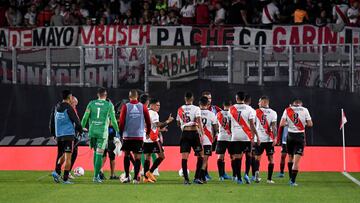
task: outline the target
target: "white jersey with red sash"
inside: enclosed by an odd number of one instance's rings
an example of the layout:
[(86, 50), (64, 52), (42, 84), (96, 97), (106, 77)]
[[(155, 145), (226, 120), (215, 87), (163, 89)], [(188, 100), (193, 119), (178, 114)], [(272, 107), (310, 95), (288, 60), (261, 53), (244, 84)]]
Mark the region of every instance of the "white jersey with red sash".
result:
[(332, 13), (333, 11), (333, 16), (336, 16), (336, 24), (345, 23), (345, 24), (350, 22), (349, 21), (346, 14), (347, 14), (347, 12), (349, 8), (350, 7), (346, 4), (342, 4), (338, 5), (334, 5), (333, 9)]
[(254, 110), (249, 106), (245, 104), (236, 104), (232, 106), (231, 106), (229, 110), (231, 115), (231, 130), (232, 134), (231, 141), (250, 141), (253, 137), (250, 126), (250, 120), (254, 121), (255, 117)]
[(217, 120), (219, 128), (219, 131), (217, 140), (220, 141), (230, 141), (231, 139), (231, 131), (230, 127), (231, 121), (230, 112), (226, 110), (224, 110), (217, 113)]
[(183, 105), (178, 109), (177, 114), (177, 118), (176, 118), (180, 123), (182, 131), (186, 126), (195, 126), (196, 124), (196, 119), (197, 117), (201, 117), (201, 111), (199, 107), (194, 105)]
[(311, 119), (311, 117), (307, 108), (300, 106), (294, 106), (286, 108), (282, 116), (282, 119), (284, 119), (287, 121), (288, 127), (288, 132), (293, 133), (300, 133), (305, 132), (306, 121), (312, 120)]
[[(146, 134), (145, 132), (144, 135), (144, 142), (146, 143), (150, 143), (154, 142), (159, 141), (159, 133), (160, 135), (159, 128), (155, 124), (159, 122), (159, 116), (157, 112), (150, 109), (149, 108), (149, 112), (151, 123), (151, 129), (150, 134), (148, 139), (146, 138)], [(145, 131), (146, 132), (146, 128)]]
[(274, 140), (274, 133), (272, 132), (271, 125), (274, 121), (276, 124), (277, 120), (277, 113), (273, 110), (269, 108), (260, 108), (256, 110), (256, 127), (258, 135), (260, 139), (260, 142), (273, 142)]
[(214, 136), (213, 125), (216, 125), (217, 123), (216, 117), (214, 113), (208, 110), (201, 110), (201, 118), (203, 126), (204, 132), (204, 133), (202, 136), (202, 144), (205, 145), (212, 145)]

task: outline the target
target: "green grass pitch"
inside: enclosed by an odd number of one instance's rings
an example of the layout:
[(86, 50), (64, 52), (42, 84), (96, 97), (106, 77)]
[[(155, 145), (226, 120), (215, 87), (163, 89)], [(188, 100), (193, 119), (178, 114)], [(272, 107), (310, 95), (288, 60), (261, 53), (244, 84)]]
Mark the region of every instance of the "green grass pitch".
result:
[[(218, 182), (216, 173), (211, 173), (213, 180), (204, 185), (194, 185), (186, 186), (182, 184), (183, 180), (178, 176), (177, 172), (161, 172), (158, 182), (154, 184), (142, 184), (137, 185), (129, 184), (122, 184), (117, 180), (108, 180), (101, 184), (94, 184), (91, 177), (92, 171), (86, 171), (85, 177), (80, 177), (75, 180), (73, 185), (54, 184), (49, 172), (41, 171), (36, 172), (30, 171), (0, 171), (0, 203), (21, 202), (60, 202), (64, 203), (69, 202), (74, 202), (79, 203), (86, 202), (90, 203), (125, 202), (222, 202), (264, 202), (268, 203), (277, 202), (288, 203), (298, 202), (305, 203), (312, 202), (333, 203), (346, 202), (360, 202), (360, 187), (349, 180), (340, 173), (316, 172), (318, 173), (300, 173), (298, 176), (299, 187), (290, 187), (288, 184), (288, 178), (274, 178), (276, 184), (272, 185), (268, 185), (263, 181), (259, 184), (253, 183), (249, 185), (238, 185), (231, 181)], [(350, 173), (355, 177), (360, 178), (360, 173)], [(261, 173), (262, 178), (266, 180), (266, 173)]]

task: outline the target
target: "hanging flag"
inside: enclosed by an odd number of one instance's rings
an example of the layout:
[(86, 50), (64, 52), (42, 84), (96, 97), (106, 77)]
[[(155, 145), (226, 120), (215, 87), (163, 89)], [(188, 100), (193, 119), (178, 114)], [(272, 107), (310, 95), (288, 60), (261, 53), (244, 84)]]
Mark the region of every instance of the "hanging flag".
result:
[(347, 119), (343, 110), (342, 108), (341, 113), (342, 113), (341, 117), (340, 130), (342, 129), (347, 122)]

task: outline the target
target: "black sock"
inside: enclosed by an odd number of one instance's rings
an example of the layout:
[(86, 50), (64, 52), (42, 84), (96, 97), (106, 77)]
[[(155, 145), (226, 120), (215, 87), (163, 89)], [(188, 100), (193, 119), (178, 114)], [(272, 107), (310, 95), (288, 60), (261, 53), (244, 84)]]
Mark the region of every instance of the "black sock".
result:
[(251, 164), (251, 159), (252, 159), (250, 155), (247, 153), (246, 154), (246, 161), (245, 162), (246, 166), (245, 170), (245, 174), (248, 175), (250, 170)]
[(292, 170), (293, 162), (288, 162), (288, 166), (289, 176), (290, 180), (292, 175)]
[(134, 172), (134, 179), (138, 180), (139, 170), (140, 172), (141, 160), (139, 159), (135, 159)]
[(152, 173), (156, 170), (163, 160), (162, 158), (157, 158), (154, 162), (150, 170), (151, 174)]
[(143, 165), (144, 169), (144, 175), (146, 178), (146, 172), (149, 170), (150, 166), (150, 161), (149, 160), (145, 160), (144, 163), (144, 167)]
[(236, 171), (236, 175), (238, 178), (238, 180), (241, 180), (241, 162), (242, 160), (238, 158), (235, 158), (235, 163)]
[(69, 174), (69, 170), (65, 170), (64, 173), (63, 180), (66, 181), (68, 180)]
[[(255, 170), (254, 168), (255, 172), (257, 171), (259, 171), (260, 163), (260, 161), (256, 159), (254, 164)], [(254, 172), (254, 176), (255, 176), (255, 174)]]
[(197, 159), (197, 163), (196, 168), (195, 177), (193, 178), (198, 179), (202, 178), (200, 176), (200, 174), (201, 168), (203, 163), (203, 159), (202, 157), (198, 157)]
[(61, 175), (61, 164), (59, 164), (59, 161), (60, 157), (64, 154), (58, 150), (57, 155), (55, 166), (55, 170), (58, 175)]
[(134, 167), (135, 165), (135, 160), (132, 154), (131, 153), (128, 155), (129, 159), (133, 165)]
[(234, 158), (232, 161), (231, 159), (231, 168), (232, 166), (233, 177), (236, 177), (237, 176), (236, 171), (236, 162)]
[(61, 175), (61, 164), (58, 164), (57, 162), (55, 170), (58, 175)]
[(284, 173), (285, 163), (286, 162), (281, 162), (280, 165), (280, 173)]
[(297, 174), (298, 174), (298, 170), (292, 170), (292, 173), (291, 180), (294, 184), (295, 183)]
[(183, 175), (184, 179), (188, 181), (189, 180), (187, 168), (187, 159), (182, 159), (182, 165)]
[(76, 147), (75, 146), (71, 157), (71, 164), (70, 171), (72, 169), (75, 162), (77, 158), (78, 152), (78, 148)]
[(127, 177), (129, 177), (129, 172), (130, 168), (129, 170), (130, 166), (130, 157), (125, 155), (124, 158), (124, 168), (126, 176)]
[(225, 172), (224, 170), (225, 166), (224, 167), (225, 163), (223, 160), (219, 159), (218, 158), (217, 163), (218, 169), (219, 177), (223, 177)]
[(208, 171), (208, 167), (206, 165), (205, 171), (205, 175), (209, 175)]
[(206, 181), (206, 177), (205, 179), (206, 173), (206, 169), (201, 169), (200, 171), (199, 178), (200, 180), (205, 181)]
[(268, 180), (272, 180), (272, 176), (274, 167), (274, 164), (273, 163), (269, 163), (268, 166)]
[(256, 161), (255, 156), (252, 156), (252, 157), (251, 161), (252, 159), (251, 164), (252, 172), (252, 176), (256, 176), (255, 175), (256, 170), (258, 170), (256, 167)]

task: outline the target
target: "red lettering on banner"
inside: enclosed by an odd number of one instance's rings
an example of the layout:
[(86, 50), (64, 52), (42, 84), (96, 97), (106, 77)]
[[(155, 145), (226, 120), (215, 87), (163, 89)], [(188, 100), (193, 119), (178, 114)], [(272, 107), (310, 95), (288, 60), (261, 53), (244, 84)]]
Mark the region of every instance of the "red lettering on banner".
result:
[(10, 30), (9, 33), (9, 40), (10, 38), (9, 46), (20, 46), (20, 34), (18, 30)]
[(194, 39), (193, 40), (194, 43), (198, 43), (202, 44), (202, 38), (203, 38), (202, 34), (201, 29), (197, 28), (194, 29), (199, 29), (200, 31), (200, 33), (195, 33), (193, 36)]
[[(338, 36), (336, 32), (332, 32), (332, 31), (329, 27), (325, 27), (324, 30), (324, 43), (327, 44), (337, 44), (337, 40)], [(331, 49), (334, 53), (336, 50), (336, 46), (331, 46)]]
[(117, 35), (115, 26), (111, 25), (107, 25), (109, 26), (106, 26), (106, 45), (115, 45), (116, 43), (116, 41)]
[(21, 46), (32, 46), (32, 30), (22, 30), (21, 32), (20, 30), (21, 42)]
[[(232, 40), (228, 40), (226, 39), (230, 38), (234, 39), (234, 32), (222, 32), (225, 33), (223, 39), (225, 39), (225, 41), (223, 41), (223, 44), (226, 45), (233, 45), (234, 41)], [(232, 31), (234, 30), (231, 29), (227, 29)]]
[(95, 31), (95, 45), (103, 45), (105, 42), (104, 37), (105, 39), (104, 34), (104, 26), (96, 26)]
[(275, 52), (282, 52), (286, 49), (285, 48), (284, 46), (276, 46), (279, 45), (286, 45), (286, 40), (279, 40), (279, 35), (282, 36), (286, 35), (286, 29), (282, 27), (276, 27), (273, 32), (273, 46), (274, 44), (273, 48)]
[[(82, 27), (81, 29), (81, 33), (82, 43), (88, 45), (90, 44), (90, 40), (94, 29), (94, 26), (88, 26), (86, 27)], [(89, 27), (89, 29), (84, 29), (87, 28), (88, 28)], [(89, 31), (86, 31), (87, 30)]]
[(118, 26), (119, 37), (118, 41), (118, 45), (126, 45), (127, 37), (127, 32), (126, 34), (127, 27), (125, 26)]
[(324, 30), (323, 27), (319, 27), (318, 29), (318, 33), (317, 42), (318, 44), (322, 44), (323, 38), (323, 34)]
[(132, 42), (133, 39), (131, 38), (133, 38), (132, 35), (133, 30), (139, 29), (139, 26), (135, 25), (133, 26), (128, 26), (128, 34), (129, 38), (128, 45), (131, 46), (136, 46), (139, 44), (135, 42)]
[[(292, 28), (291, 26), (291, 31), (289, 44), (292, 45), (299, 45), (300, 43), (299, 34), (299, 30), (297, 26), (293, 26)], [(300, 52), (300, 47), (296, 46), (295, 48), (296, 52)]]
[(200, 43), (201, 41), (201, 45), (206, 45), (207, 43), (208, 34), (207, 36), (208, 33), (207, 32), (208, 28), (200, 28), (201, 34), (202, 32)]
[[(315, 39), (316, 35), (316, 32), (314, 27), (312, 26), (304, 26), (303, 29), (303, 43), (304, 45), (309, 44), (314, 44)], [(308, 47), (306, 46), (303, 47), (303, 52), (307, 52), (308, 51)], [(311, 52), (313, 52), (315, 51), (313, 46), (311, 46), (310, 49)]]
[[(145, 43), (148, 44), (150, 43), (150, 26), (148, 25), (144, 26), (140, 26), (139, 31), (139, 45), (143, 45), (144, 44), (144, 40), (145, 38)], [(145, 32), (144, 30), (145, 27)]]

